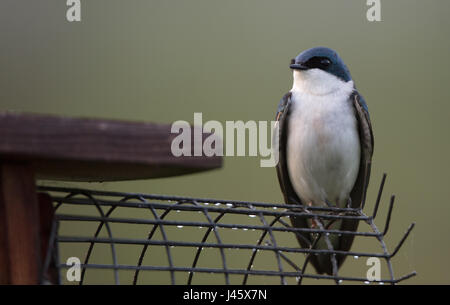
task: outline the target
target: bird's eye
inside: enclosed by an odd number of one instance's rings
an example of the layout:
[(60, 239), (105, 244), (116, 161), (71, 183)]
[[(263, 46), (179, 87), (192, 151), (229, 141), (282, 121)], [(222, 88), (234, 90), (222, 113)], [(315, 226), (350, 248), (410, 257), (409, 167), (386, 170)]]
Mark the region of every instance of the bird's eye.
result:
[(314, 68), (325, 70), (329, 68), (331, 66), (332, 62), (329, 58), (316, 56), (309, 59), (305, 64), (305, 65), (311, 69)]
[(320, 65), (326, 68), (327, 67), (331, 65), (331, 61), (327, 58), (322, 58), (320, 61)]

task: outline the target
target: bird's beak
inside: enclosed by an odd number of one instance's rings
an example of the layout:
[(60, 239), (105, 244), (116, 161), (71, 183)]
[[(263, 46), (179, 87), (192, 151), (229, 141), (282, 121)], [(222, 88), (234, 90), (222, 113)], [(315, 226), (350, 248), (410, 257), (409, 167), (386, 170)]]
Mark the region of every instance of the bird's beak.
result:
[(291, 69), (298, 70), (305, 70), (309, 69), (309, 68), (301, 63), (293, 63), (295, 64), (291, 64), (290, 67)]

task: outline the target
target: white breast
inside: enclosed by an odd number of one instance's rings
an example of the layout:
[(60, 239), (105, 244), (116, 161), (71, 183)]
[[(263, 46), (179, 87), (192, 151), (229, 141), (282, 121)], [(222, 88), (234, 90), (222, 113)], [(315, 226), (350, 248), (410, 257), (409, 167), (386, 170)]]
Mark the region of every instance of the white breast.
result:
[(360, 156), (360, 146), (355, 113), (349, 97), (354, 88), (352, 81), (345, 82), (329, 74), (317, 69), (294, 72), (294, 85), (291, 91), (292, 95), (291, 113), (289, 121), (289, 132), (287, 144), (287, 161), (289, 175), (294, 189), (305, 204), (324, 205), (326, 200), (334, 205), (344, 206), (356, 180), (359, 168)]

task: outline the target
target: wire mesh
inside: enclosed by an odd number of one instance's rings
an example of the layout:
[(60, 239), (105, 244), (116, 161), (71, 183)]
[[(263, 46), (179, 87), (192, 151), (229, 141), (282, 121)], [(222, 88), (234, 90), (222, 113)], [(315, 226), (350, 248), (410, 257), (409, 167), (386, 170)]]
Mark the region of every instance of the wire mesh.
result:
[[(56, 212), (45, 265), (47, 271), (52, 261), (58, 270), (58, 283), (67, 283), (62, 272), (72, 267), (65, 259), (72, 256), (80, 257), (81, 276), (78, 284), (98, 283), (155, 284), (252, 284), (256, 283), (281, 284), (301, 284), (310, 279), (339, 283), (369, 283), (366, 275), (367, 265), (360, 269), (365, 272), (358, 276), (344, 271), (349, 260), (338, 271), (335, 255), (352, 256), (355, 263), (359, 257), (374, 257), (384, 261), (385, 276), (372, 282), (382, 284), (395, 284), (414, 276), (415, 272), (395, 278), (391, 260), (398, 252), (415, 225), (411, 224), (392, 252), (388, 251), (384, 238), (389, 229), (395, 196), (391, 197), (383, 232), (378, 229), (374, 222), (378, 211), (386, 177), (384, 174), (372, 214), (368, 216), (363, 211), (364, 205), (359, 209), (349, 208), (316, 207), (257, 202), (250, 202), (103, 191), (51, 186), (39, 187), (39, 191), (51, 194)], [(314, 228), (294, 228), (288, 223), (291, 216), (321, 219), (355, 219), (361, 223), (357, 232), (326, 229), (322, 226)], [(332, 234), (356, 236), (353, 248), (360, 243), (369, 249), (376, 245), (377, 251), (335, 251), (328, 239)], [(330, 253), (334, 269), (333, 275), (314, 274), (313, 268), (307, 269), (311, 255)], [(328, 249), (314, 249), (314, 242), (309, 249), (300, 248), (295, 238), (296, 231), (313, 233), (317, 240), (322, 236), (327, 241)], [(362, 229), (364, 223), (366, 230)]]

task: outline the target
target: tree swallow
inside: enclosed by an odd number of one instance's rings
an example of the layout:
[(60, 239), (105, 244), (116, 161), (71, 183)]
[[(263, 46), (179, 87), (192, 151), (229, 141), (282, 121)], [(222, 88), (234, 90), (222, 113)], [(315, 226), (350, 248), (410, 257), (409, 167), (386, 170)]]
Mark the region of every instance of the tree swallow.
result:
[[(277, 165), (278, 180), (286, 203), (320, 207), (359, 208), (365, 199), (370, 174), (371, 160), (374, 146), (372, 129), (367, 106), (363, 98), (356, 90), (349, 71), (342, 60), (334, 50), (323, 47), (316, 47), (303, 52), (291, 61), (290, 67), (293, 71), (293, 87), (280, 101), (276, 117), (279, 133), (279, 161)], [(292, 226), (299, 228), (311, 228), (348, 231), (357, 231), (358, 220), (322, 220), (300, 217), (291, 217)], [(333, 266), (330, 254), (311, 255), (310, 260), (318, 273), (333, 275)], [(328, 239), (334, 250), (346, 251), (350, 249), (354, 236), (330, 234)], [(297, 238), (302, 248), (311, 248), (317, 235), (306, 232), (297, 232)], [(322, 235), (315, 245), (315, 249), (329, 249), (330, 245)], [(346, 255), (336, 255), (337, 268), (342, 265)]]

